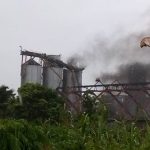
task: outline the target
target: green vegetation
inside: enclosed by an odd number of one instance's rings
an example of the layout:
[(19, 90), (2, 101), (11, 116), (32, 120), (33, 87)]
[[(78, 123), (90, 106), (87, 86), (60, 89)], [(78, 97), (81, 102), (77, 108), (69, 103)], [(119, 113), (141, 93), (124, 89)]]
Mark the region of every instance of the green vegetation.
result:
[(98, 103), (96, 99), (93, 98), (92, 93), (85, 93), (84, 98), (83, 104), (85, 111), (84, 113), (77, 116), (73, 116), (68, 113), (64, 108), (63, 98), (61, 97), (54, 91), (37, 84), (27, 84), (18, 89), (18, 90), (22, 98), (20, 103), (19, 98), (15, 96), (12, 90), (5, 86), (0, 86), (0, 140), (0, 150), (66, 150), (150, 150), (150, 127), (147, 122), (144, 127), (137, 127), (136, 122), (116, 121), (108, 123), (107, 118), (107, 111), (106, 107), (102, 103)]
[(41, 126), (35, 125), (24, 120), (1, 120), (0, 123), (0, 149), (3, 150), (26, 150), (30, 149), (35, 150), (40, 150), (45, 148), (43, 147), (49, 147), (49, 143), (48, 139), (44, 134), (43, 128)]
[(19, 118), (24, 118), (31, 121), (34, 120), (44, 120), (48, 119), (52, 122), (55, 123), (59, 122), (60, 118), (60, 114), (62, 109), (63, 109), (63, 101), (61, 97), (60, 98), (56, 92), (56, 91), (47, 88), (38, 84), (29, 84), (29, 83), (25, 85), (18, 89), (18, 91), (20, 94), (22, 98), (22, 104), (19, 104), (15, 110), (18, 110), (18, 106), (20, 111), (21, 109), (21, 113), (17, 111), (15, 116), (16, 116), (17, 118), (19, 113)]

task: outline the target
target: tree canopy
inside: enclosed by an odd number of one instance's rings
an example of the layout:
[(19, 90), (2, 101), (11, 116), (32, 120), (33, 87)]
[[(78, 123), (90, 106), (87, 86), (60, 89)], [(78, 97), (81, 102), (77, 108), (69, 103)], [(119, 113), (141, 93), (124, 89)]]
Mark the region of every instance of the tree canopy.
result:
[(55, 122), (56, 120), (56, 122), (59, 120), (60, 114), (63, 108), (64, 103), (62, 98), (58, 95), (56, 91), (45, 87), (39, 84), (37, 84), (27, 83), (18, 89), (18, 93), (22, 96), (21, 97), (22, 104), (16, 106), (15, 116), (17, 116), (20, 118), (25, 118), (29, 120), (33, 120), (38, 119), (43, 120), (48, 119)]
[(8, 88), (7, 86), (3, 85), (1, 86), (0, 87), (0, 103), (2, 104), (3, 103), (7, 103), (8, 101), (13, 99), (15, 95), (13, 92), (13, 90)]

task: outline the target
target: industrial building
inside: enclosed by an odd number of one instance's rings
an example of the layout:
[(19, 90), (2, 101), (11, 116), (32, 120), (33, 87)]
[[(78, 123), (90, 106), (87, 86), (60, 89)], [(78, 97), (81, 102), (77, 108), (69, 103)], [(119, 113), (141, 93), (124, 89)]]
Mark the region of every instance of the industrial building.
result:
[(82, 85), (82, 73), (85, 68), (81, 68), (68, 64), (64, 63), (61, 59), (60, 55), (49, 55), (31, 52), (30, 51), (22, 50), (21, 53), (22, 57), (21, 70), (21, 85), (24, 85), (26, 83), (37, 83), (45, 86), (49, 88), (56, 89), (64, 97), (66, 101), (66, 105), (70, 111), (76, 113), (80, 113), (82, 110), (83, 112), (82, 103), (84, 100), (84, 95), (89, 92), (92, 97), (96, 100), (102, 101), (107, 107), (109, 112), (108, 117), (112, 119), (124, 118), (128, 120), (139, 119), (143, 119), (148, 118), (150, 121), (150, 80), (149, 78), (150, 74), (148, 70), (150, 70), (150, 65), (147, 66), (139, 64), (134, 64), (127, 66), (119, 73), (110, 77), (116, 81), (108, 84), (104, 83), (99, 79), (96, 80), (96, 84), (92, 85)]
[[(59, 55), (49, 55), (37, 53), (26, 51), (21, 51), (22, 58), (21, 69), (21, 85), (22, 85), (26, 83), (36, 83), (41, 84), (49, 88), (56, 89), (56, 88), (64, 86), (64, 90), (66, 85), (68, 87), (77, 86), (81, 86), (82, 84), (82, 72), (84, 68), (78, 68), (78, 67), (67, 64), (62, 61), (61, 60), (61, 56)], [(40, 63), (39, 63), (34, 59), (38, 58)]]
[[(78, 109), (78, 111), (81, 111), (81, 104), (79, 96), (71, 92), (69, 87), (80, 86), (82, 86), (82, 72), (85, 68), (81, 68), (68, 64), (67, 64), (62, 61), (61, 60), (61, 56), (59, 55), (49, 55), (32, 52), (25, 50), (21, 50), (22, 59), (21, 68), (21, 85), (23, 85), (26, 83), (37, 83), (45, 86), (49, 88), (54, 89), (61, 88), (64, 93), (66, 93), (70, 109), (74, 112), (76, 111), (74, 107)], [(81, 88), (77, 88), (73, 91), (81, 90)]]

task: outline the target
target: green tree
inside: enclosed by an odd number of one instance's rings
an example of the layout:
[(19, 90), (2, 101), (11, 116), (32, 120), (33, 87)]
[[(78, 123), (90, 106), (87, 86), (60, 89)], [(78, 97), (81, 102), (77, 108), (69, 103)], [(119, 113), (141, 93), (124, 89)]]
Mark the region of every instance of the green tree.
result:
[(52, 122), (58, 122), (60, 118), (61, 111), (63, 110), (63, 100), (57, 93), (57, 92), (51, 89), (45, 87), (39, 84), (36, 84), (28, 83), (19, 88), (18, 91), (20, 93), (22, 101), (22, 103), (21, 105), (17, 105), (15, 111), (15, 116), (19, 118), (24, 118), (28, 120), (44, 120), (48, 119)]
[(9, 108), (9, 103), (15, 99), (15, 93), (14, 95), (13, 90), (8, 88), (7, 86), (3, 85), (1, 86), (0, 87), (0, 118), (4, 118), (8, 117), (9, 113), (8, 106)]
[(0, 87), (0, 102), (1, 104), (6, 103), (11, 100), (14, 99), (15, 93), (14, 95), (13, 90), (8, 88), (7, 86), (3, 85), (1, 86)]

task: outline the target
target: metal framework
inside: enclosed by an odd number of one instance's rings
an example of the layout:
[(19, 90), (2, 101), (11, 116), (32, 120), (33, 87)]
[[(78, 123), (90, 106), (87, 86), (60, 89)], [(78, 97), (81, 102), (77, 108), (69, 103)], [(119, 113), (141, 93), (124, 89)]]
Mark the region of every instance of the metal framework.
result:
[[(111, 110), (113, 106), (113, 113), (115, 113), (115, 115), (111, 115), (112, 111), (110, 113), (110, 119), (123, 118), (128, 119), (126, 120), (145, 119), (150, 119), (150, 82), (138, 83), (120, 83), (116, 81), (110, 84), (103, 84), (100, 80), (98, 81), (97, 81), (95, 85), (76, 86), (72, 87), (68, 87), (69, 92), (65, 93), (62, 88), (58, 88), (57, 91), (66, 98), (67, 103), (69, 107), (73, 107), (78, 112), (78, 108), (74, 107), (69, 98), (70, 93), (71, 94), (75, 95), (79, 98), (76, 99), (81, 102), (83, 102), (86, 94), (90, 94), (93, 98), (93, 100), (102, 101), (108, 106), (110, 110)], [(120, 97), (124, 97), (126, 99), (122, 100), (121, 101)], [(110, 106), (106, 103), (110, 102)], [(135, 107), (137, 109), (134, 111)]]
[(20, 56), (21, 54), (22, 56), (22, 64), (24, 60), (25, 59), (23, 59), (25, 55), (26, 57), (25, 58), (26, 60), (27, 56), (31, 56), (29, 57), (34, 58), (36, 57), (39, 58), (44, 61), (46, 61), (52, 64), (54, 64), (60, 67), (66, 67), (67, 69), (74, 70), (78, 68), (73, 67), (75, 66), (69, 65), (60, 60), (48, 57), (45, 53), (40, 53), (32, 52), (25, 50), (21, 50)]
[[(40, 59), (40, 64), (42, 67), (45, 61), (52, 65), (53, 66), (57, 66), (61, 68), (66, 68), (72, 72), (80, 70), (82, 70), (85, 68), (79, 68), (69, 64), (67, 64), (60, 60), (50, 57), (44, 53), (42, 53), (32, 52), (27, 50), (23, 50), (22, 46), (20, 46), (21, 50), (20, 55), (22, 55), (21, 66), (29, 59), (27, 58), (33, 58), (31, 59), (38, 58)], [(51, 68), (56, 75), (62, 80), (62, 79), (53, 68)]]

